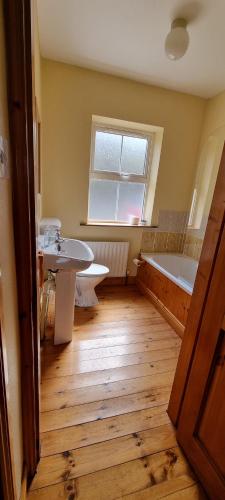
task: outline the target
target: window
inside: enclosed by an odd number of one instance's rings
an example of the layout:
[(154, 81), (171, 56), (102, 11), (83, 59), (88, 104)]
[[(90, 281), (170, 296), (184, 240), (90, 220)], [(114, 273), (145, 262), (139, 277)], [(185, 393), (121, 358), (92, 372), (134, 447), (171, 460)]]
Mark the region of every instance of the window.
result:
[(188, 226), (191, 227), (194, 225), (194, 218), (196, 209), (197, 193), (197, 188), (194, 188), (192, 199), (192, 201), (189, 215)]
[(141, 219), (144, 215), (144, 211), (149, 178), (149, 167), (150, 153), (153, 140), (153, 134), (142, 133), (138, 131), (131, 131), (118, 128), (99, 126), (93, 123), (92, 138), (92, 147), (89, 190), (89, 198), (88, 221), (95, 222), (128, 223), (129, 219), (129, 215), (135, 215)]
[[(202, 224), (204, 228), (205, 221), (208, 217), (214, 190), (219, 165), (218, 148), (218, 141), (216, 136), (210, 136), (202, 148), (198, 165), (195, 183), (196, 185), (193, 191), (193, 193), (188, 226), (193, 229), (201, 229)], [(222, 139), (220, 152), (221, 151), (224, 143)]]

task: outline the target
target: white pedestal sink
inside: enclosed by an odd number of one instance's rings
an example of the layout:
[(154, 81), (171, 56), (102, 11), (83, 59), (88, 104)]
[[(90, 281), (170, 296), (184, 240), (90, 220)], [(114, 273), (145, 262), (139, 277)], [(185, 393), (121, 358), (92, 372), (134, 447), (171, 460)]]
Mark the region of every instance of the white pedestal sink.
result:
[(54, 344), (56, 345), (69, 342), (72, 340), (72, 332), (74, 319), (75, 287), (75, 282), (76, 276), (75, 272), (67, 271), (59, 271), (56, 275), (56, 285), (55, 308), (55, 323), (54, 340)]
[(42, 247), (43, 255), (43, 264), (45, 270), (57, 271), (56, 276), (55, 318), (55, 323), (54, 344), (60, 344), (68, 342), (72, 340), (72, 334), (74, 318), (75, 290), (75, 286), (76, 272), (84, 270), (88, 268), (94, 260), (94, 256), (92, 250), (82, 241), (71, 239), (64, 239), (59, 245), (55, 243), (45, 248)]

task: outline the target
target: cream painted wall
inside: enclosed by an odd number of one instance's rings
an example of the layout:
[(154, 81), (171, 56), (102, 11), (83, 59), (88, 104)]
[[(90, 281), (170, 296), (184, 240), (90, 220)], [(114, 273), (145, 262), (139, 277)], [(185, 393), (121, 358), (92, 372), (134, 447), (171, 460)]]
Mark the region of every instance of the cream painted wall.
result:
[(206, 111), (205, 114), (202, 132), (201, 137), (201, 143), (203, 143), (205, 139), (212, 133), (223, 127), (225, 124), (225, 90), (223, 92), (212, 98), (207, 101)]
[[(32, 0), (32, 44), (32, 66), (33, 88), (35, 99), (34, 121), (35, 123), (35, 138), (38, 142), (38, 133), (40, 133), (39, 142), (40, 140), (40, 146), (42, 142), (42, 125), (39, 129), (39, 124), (41, 124), (42, 116), (42, 104), (41, 71), (41, 59), (40, 48), (39, 31), (37, 9), (37, 0)], [(39, 192), (39, 164), (42, 160), (42, 147), (39, 152), (39, 145), (34, 144), (36, 145), (35, 151), (35, 177), (36, 219), (36, 226), (38, 231), (40, 221), (42, 213), (42, 203), (41, 196)], [(40, 158), (38, 157), (40, 153)]]
[(53, 61), (43, 60), (42, 69), (42, 124), (43, 130), (42, 155), (43, 216), (58, 216), (62, 221), (64, 235), (84, 239), (130, 240), (130, 250), (129, 267), (132, 274), (134, 270), (130, 261), (140, 251), (142, 230), (134, 228), (100, 228), (80, 227), (79, 223), (87, 219), (89, 167), (91, 130), (91, 119), (93, 114), (160, 126), (164, 128), (163, 144), (153, 213), (156, 218), (159, 209), (183, 211), (188, 209), (196, 166), (196, 160), (205, 105), (205, 100), (200, 98), (151, 86)]
[(42, 107), (41, 84), (41, 62), (40, 47), (39, 34), (38, 23), (37, 8), (37, 4), (36, 0), (32, 0), (32, 9), (33, 31), (33, 45), (32, 43), (33, 50), (33, 64), (34, 80), (34, 84), (35, 94), (37, 105), (39, 116), (41, 118)]
[(207, 142), (208, 138), (213, 138), (215, 145), (215, 153), (214, 162), (210, 185), (208, 192), (205, 209), (206, 214), (208, 215), (210, 208), (215, 185), (220, 162), (225, 139), (225, 91), (220, 94), (209, 100), (207, 104), (205, 118), (202, 132), (201, 141), (201, 146)]
[[(13, 232), (11, 190), (11, 183), (9, 178), (0, 178), (0, 271), (1, 269), (0, 284), (1, 320), (2, 333), (4, 348), (4, 357), (7, 388), (7, 399), (10, 429), (11, 449), (16, 494), (16, 498), (19, 499), (20, 495), (23, 461), (22, 432), (21, 405), (20, 368), (20, 357), (17, 304), (15, 264)], [(8, 126), (8, 117), (6, 87), (6, 77), (4, 39), (3, 14), (2, 0), (0, 0), (0, 72), (1, 76), (0, 81), (0, 135), (9, 141)]]
[[(197, 206), (196, 213), (202, 203), (200, 207), (203, 213), (203, 217), (201, 225), (196, 224), (196, 228), (188, 230), (198, 238), (203, 238), (206, 224), (211, 204), (217, 176), (221, 158), (225, 137), (225, 90), (224, 92), (207, 101), (199, 148), (199, 159), (197, 165), (197, 171), (194, 186), (197, 190), (198, 195), (197, 200)], [(198, 199), (204, 196), (204, 200)]]

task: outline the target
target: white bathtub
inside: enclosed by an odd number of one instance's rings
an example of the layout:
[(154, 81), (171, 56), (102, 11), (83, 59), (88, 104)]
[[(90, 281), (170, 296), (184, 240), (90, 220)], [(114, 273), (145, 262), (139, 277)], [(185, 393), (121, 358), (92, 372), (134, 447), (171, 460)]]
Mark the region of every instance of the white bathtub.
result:
[(196, 275), (198, 266), (198, 262), (182, 254), (157, 253), (153, 254), (147, 253), (142, 253), (142, 258), (149, 263), (181, 288), (191, 295), (192, 293)]

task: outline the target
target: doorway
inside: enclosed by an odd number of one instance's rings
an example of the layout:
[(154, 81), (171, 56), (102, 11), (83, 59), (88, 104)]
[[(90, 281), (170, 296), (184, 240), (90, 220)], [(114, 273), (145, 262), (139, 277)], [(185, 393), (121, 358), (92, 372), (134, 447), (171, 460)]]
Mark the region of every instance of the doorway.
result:
[[(29, 481), (34, 477), (30, 490), (30, 498), (50, 492), (54, 495), (75, 495), (78, 489), (93, 496), (93, 479), (97, 485), (95, 491), (100, 495), (108, 481), (112, 482), (112, 499), (114, 494), (113, 485), (117, 484), (125, 496), (137, 493), (137, 478), (139, 478), (138, 493), (152, 488), (179, 495), (181, 491), (190, 489), (185, 494), (205, 496), (177, 445), (172, 427), (166, 415), (167, 399), (169, 395), (180, 341), (154, 307), (132, 287), (100, 289), (99, 293), (102, 300), (102, 307), (97, 311), (80, 310), (75, 324), (74, 341), (67, 347), (52, 349), (51, 337), (44, 348), (42, 401), (44, 408), (42, 422), (42, 456), (36, 476), (36, 469), (39, 458), (39, 350), (37, 287), (37, 266), (35, 216), (35, 176), (34, 157), (31, 30), (31, 12), (29, 2), (22, 2), (19, 8), (12, 0), (6, 4), (7, 49), (9, 84), (10, 127), (12, 139), (12, 155), (15, 166), (13, 173), (14, 197), (14, 210), (18, 287), (22, 358), (23, 408), (24, 451)], [(208, 265), (208, 284), (212, 276), (212, 266)], [(218, 239), (213, 248), (218, 250)], [(21, 70), (18, 74), (18, 60)], [(210, 256), (212, 265), (214, 256)], [(206, 299), (202, 295), (202, 304)], [(125, 484), (126, 476), (130, 480)], [(138, 340), (141, 333), (142, 341)]]

